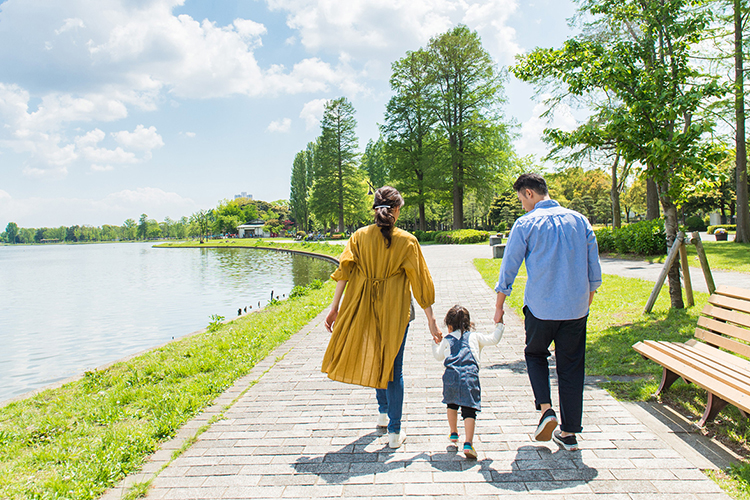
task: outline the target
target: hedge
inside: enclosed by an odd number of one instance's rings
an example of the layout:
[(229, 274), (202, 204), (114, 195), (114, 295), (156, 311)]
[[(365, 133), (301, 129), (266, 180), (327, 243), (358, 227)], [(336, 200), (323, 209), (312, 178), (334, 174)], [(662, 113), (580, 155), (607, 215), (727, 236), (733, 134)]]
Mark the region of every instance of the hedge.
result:
[(725, 224), (721, 225), (714, 225), (708, 226), (707, 230), (708, 234), (714, 234), (717, 229), (722, 228), (726, 230), (727, 231), (736, 231), (736, 224)]
[(490, 233), (487, 231), (481, 231), (470, 229), (458, 230), (441, 232), (436, 235), (435, 242), (443, 244), (469, 244), (483, 242), (489, 240)]
[(642, 255), (663, 255), (667, 253), (666, 238), (663, 219), (643, 221), (618, 228), (605, 228), (595, 231), (600, 253), (630, 253)]

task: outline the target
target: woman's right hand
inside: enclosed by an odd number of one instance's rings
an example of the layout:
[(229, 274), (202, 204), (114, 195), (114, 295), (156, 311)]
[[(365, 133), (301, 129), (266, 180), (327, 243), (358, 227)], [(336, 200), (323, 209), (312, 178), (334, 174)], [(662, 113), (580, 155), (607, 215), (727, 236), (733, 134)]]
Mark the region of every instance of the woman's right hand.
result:
[(433, 318), (427, 322), (432, 336), (435, 343), (438, 344), (442, 341), (442, 333), (437, 324), (436, 320)]
[(325, 327), (328, 332), (332, 332), (333, 323), (335, 322), (338, 314), (338, 310), (332, 307), (327, 316), (326, 317), (324, 324)]

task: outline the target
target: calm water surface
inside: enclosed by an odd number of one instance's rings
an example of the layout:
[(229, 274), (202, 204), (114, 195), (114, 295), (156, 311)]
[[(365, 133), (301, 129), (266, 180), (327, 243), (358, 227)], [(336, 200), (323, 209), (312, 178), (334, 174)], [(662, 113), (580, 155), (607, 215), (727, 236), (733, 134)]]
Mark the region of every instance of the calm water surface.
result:
[(307, 284), (315, 279), (326, 280), (335, 267), (330, 262), (303, 256), (253, 249), (153, 249), (150, 243), (114, 243), (110, 244), (0, 247), (0, 401), (185, 335), (206, 326), (213, 314), (235, 318), (238, 308), (267, 304), (273, 290), (275, 295), (288, 294), (293, 286)]

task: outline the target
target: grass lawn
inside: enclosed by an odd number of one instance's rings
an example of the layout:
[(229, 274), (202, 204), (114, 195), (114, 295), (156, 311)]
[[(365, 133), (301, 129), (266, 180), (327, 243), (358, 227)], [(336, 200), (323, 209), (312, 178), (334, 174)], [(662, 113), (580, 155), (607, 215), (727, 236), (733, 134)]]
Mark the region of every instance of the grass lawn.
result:
[[(670, 310), (667, 286), (663, 288), (652, 313), (644, 315), (643, 309), (653, 287), (653, 282), (604, 274), (602, 284), (591, 307), (587, 335), (586, 371), (588, 375), (598, 375), (607, 377), (632, 376), (637, 378), (626, 381), (611, 381), (604, 384), (605, 388), (619, 399), (642, 401), (652, 400), (660, 382), (662, 369), (654, 362), (644, 359), (632, 349), (632, 344), (642, 340), (686, 341), (692, 337), (699, 312), (706, 303), (709, 295), (694, 291), (696, 305), (690, 309)], [(702, 432), (725, 443), (744, 457), (750, 457), (750, 425), (735, 407), (727, 406), (712, 423), (707, 425)], [(706, 391), (680, 381), (658, 398), (660, 402), (671, 406), (696, 422), (702, 414), (706, 403)], [(729, 471), (710, 474), (729, 494), (738, 499), (750, 499), (750, 467), (743, 463)], [(477, 259), (473, 262), (488, 285), (494, 288), (501, 263), (501, 259)], [(512, 295), (505, 301), (516, 313), (522, 316), (523, 294), (526, 278), (525, 269), (522, 268), (515, 282)]]
[[(297, 332), (329, 304), (333, 291), (333, 281), (297, 290), (298, 296), (275, 304), (222, 325), (215, 317), (206, 332), (177, 341), (106, 369), (87, 372), (82, 379), (0, 408), (0, 499), (96, 498), (127, 475), (138, 470), (146, 458), (188, 421), (280, 344)], [(139, 483), (130, 492), (127, 498), (133, 498), (145, 490), (145, 485)]]
[[(750, 243), (738, 243), (723, 241), (712, 241), (708, 240), (702, 242), (709, 263), (709, 267), (713, 270), (720, 270), (750, 273)], [(700, 268), (700, 263), (697, 256), (695, 245), (689, 244), (687, 246), (688, 263), (690, 267)], [(666, 255), (654, 257), (647, 257), (616, 254), (607, 254), (607, 255), (620, 258), (631, 258), (653, 262), (663, 263), (666, 259)]]

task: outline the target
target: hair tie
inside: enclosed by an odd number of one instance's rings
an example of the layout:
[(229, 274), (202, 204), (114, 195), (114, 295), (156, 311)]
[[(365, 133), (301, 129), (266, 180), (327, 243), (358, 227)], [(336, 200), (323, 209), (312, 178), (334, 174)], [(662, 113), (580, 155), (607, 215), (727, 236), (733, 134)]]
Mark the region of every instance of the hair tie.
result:
[(392, 207), (388, 205), (380, 205), (372, 207), (375, 209), (384, 208), (391, 209)]

